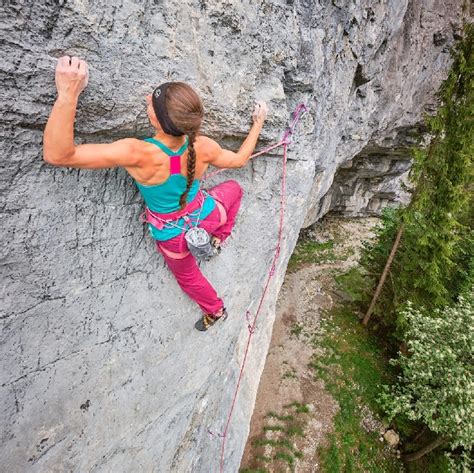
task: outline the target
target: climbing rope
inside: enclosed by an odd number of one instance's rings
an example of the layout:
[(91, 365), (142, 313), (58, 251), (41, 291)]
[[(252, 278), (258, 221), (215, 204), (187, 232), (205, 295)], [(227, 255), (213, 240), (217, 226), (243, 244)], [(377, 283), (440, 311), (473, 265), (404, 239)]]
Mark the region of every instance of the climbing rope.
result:
[[(268, 147), (251, 156), (253, 158), (262, 155), (275, 148), (283, 145), (283, 158), (280, 200), (279, 223), (277, 241), (273, 258), (256, 312), (252, 321), (250, 311), (245, 312), (248, 325), (248, 336), (245, 351), (231, 405), (223, 432), (218, 435), (222, 440), (221, 444), (220, 473), (222, 473), (224, 465), (226, 440), (228, 431), (232, 417), (245, 367), (251, 340), (255, 330), (258, 316), (260, 313), (271, 279), (275, 273), (276, 265), (280, 254), (285, 210), (286, 188), (287, 160), (287, 151), (288, 145), (292, 143), (291, 138), (297, 123), (304, 114), (308, 113), (308, 109), (304, 103), (299, 103), (292, 114), (292, 121), (285, 131), (283, 137), (279, 142)], [(206, 179), (215, 175), (226, 169), (221, 169), (205, 176)]]

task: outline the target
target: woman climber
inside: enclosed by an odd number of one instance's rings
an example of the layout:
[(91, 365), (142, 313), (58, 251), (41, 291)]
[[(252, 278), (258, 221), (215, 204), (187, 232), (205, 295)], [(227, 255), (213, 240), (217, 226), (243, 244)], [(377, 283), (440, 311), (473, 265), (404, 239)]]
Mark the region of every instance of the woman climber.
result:
[(155, 136), (144, 141), (131, 138), (122, 139), (109, 144), (74, 144), (74, 124), (78, 98), (88, 83), (88, 64), (76, 57), (63, 56), (58, 61), (55, 76), (58, 95), (48, 120), (44, 134), (44, 160), (57, 166), (94, 169), (101, 168), (124, 167), (134, 180), (146, 204), (146, 220), (157, 247), (185, 293), (199, 305), (203, 313), (195, 326), (199, 330), (206, 330), (217, 321), (226, 319), (227, 313), (223, 301), (200, 271), (195, 258), (190, 252), (184, 234), (191, 225), (202, 228), (212, 235), (212, 243), (217, 252), (232, 230), (242, 197), (242, 189), (236, 181), (228, 180), (206, 191), (201, 190), (199, 181), (210, 164), (219, 168), (236, 168), (244, 166), (252, 154), (268, 112), (266, 102), (258, 102), (252, 115), (253, 124), (238, 153), (223, 149), (213, 140), (199, 134), (204, 112), (200, 98), (190, 86), (182, 82), (168, 82), (157, 87), (151, 95), (147, 96), (147, 111), (150, 122), (155, 129)]

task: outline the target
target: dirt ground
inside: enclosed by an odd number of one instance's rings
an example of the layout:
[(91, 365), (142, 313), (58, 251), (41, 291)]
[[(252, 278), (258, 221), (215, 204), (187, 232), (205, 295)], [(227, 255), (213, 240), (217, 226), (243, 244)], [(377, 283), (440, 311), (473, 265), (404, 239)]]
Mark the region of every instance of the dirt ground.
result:
[[(297, 403), (308, 407), (308, 411), (298, 417), (304, 424), (304, 436), (299, 437), (293, 442), (302, 455), (291, 468), (286, 461), (266, 462), (264, 469), (269, 472), (291, 472), (308, 473), (319, 472), (318, 446), (324, 445), (326, 436), (332, 430), (333, 419), (338, 410), (338, 405), (325, 389), (323, 381), (315, 378), (314, 370), (308, 366), (312, 356), (319, 348), (311, 342), (313, 333), (319, 328), (321, 311), (331, 308), (336, 301), (345, 297), (335, 286), (334, 276), (357, 264), (362, 242), (373, 236), (372, 228), (380, 219), (370, 217), (349, 219), (335, 216), (327, 216), (306, 232), (306, 237), (319, 243), (334, 241), (329, 262), (306, 264), (287, 275), (279, 295), (276, 318), (273, 329), (272, 338), (258, 392), (249, 435), (240, 467), (258, 470), (262, 456), (273, 458), (274, 451), (272, 445), (251, 446), (255, 440), (262, 437), (263, 427), (271, 423), (275, 424), (275, 413), (281, 416), (288, 415), (291, 410), (290, 403)], [(266, 438), (277, 438), (278, 432), (266, 431)]]

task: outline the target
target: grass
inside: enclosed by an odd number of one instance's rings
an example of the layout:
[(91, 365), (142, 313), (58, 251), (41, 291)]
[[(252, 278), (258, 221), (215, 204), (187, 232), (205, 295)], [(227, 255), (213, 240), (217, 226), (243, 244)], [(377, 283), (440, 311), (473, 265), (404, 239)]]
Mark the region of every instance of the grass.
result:
[(302, 324), (296, 323), (294, 323), (291, 328), (290, 332), (291, 334), (296, 336), (297, 338), (302, 332), (303, 328), (304, 328)]
[(286, 372), (282, 375), (282, 379), (297, 379), (298, 377), (294, 369), (290, 369), (292, 370), (284, 371)]
[(289, 426), (285, 431), (286, 434), (290, 437), (299, 436), (297, 437), (302, 437), (304, 436), (303, 429), (300, 425), (291, 425), (293, 426)]
[(344, 273), (335, 274), (334, 278), (339, 289), (341, 289), (351, 296), (351, 301), (357, 304), (367, 305), (370, 301), (373, 291), (373, 286), (374, 282), (373, 278), (370, 278), (362, 273), (359, 267), (352, 267), (351, 269)]
[(295, 461), (294, 457), (285, 452), (277, 452), (275, 455), (275, 460), (282, 460), (288, 463), (288, 465), (293, 466)]
[(277, 419), (281, 421), (292, 421), (294, 420), (294, 416), (292, 415), (279, 415), (274, 412), (275, 411), (271, 411), (265, 416), (268, 417)]
[(292, 452), (296, 449), (295, 448), (291, 442), (287, 439), (285, 438), (279, 439), (257, 438), (252, 442), (252, 446), (257, 447), (261, 447), (268, 446), (275, 447), (286, 448)]
[(304, 430), (306, 422), (305, 414), (309, 412), (308, 406), (297, 402), (293, 402), (283, 407), (285, 412), (279, 414), (273, 411), (267, 413), (266, 418), (279, 421), (279, 424), (268, 424), (263, 426), (263, 431), (262, 435), (252, 441), (252, 447), (255, 449), (251, 463), (248, 467), (239, 470), (240, 473), (254, 473), (260, 471), (266, 471), (266, 467), (274, 469), (276, 467), (275, 462), (285, 462), (293, 471), (297, 460), (303, 458), (303, 453), (299, 451), (294, 442), (296, 438), (304, 437)]
[(293, 451), (293, 454), (296, 458), (301, 459), (304, 457), (303, 453), (299, 451), (295, 451), (294, 453)]
[[(360, 294), (370, 290), (373, 281), (355, 269), (341, 275), (337, 269), (327, 269), (335, 278), (338, 287), (351, 296), (351, 302), (343, 306), (337, 305), (322, 315), (321, 324), (316, 333), (308, 333), (305, 325), (294, 323), (290, 330), (291, 335), (297, 337), (304, 335), (320, 355), (313, 357), (310, 364), (316, 377), (325, 381), (326, 388), (337, 402), (340, 408), (334, 419), (334, 431), (328, 436), (326, 446), (319, 449), (320, 471), (324, 473), (357, 473), (361, 472), (382, 473), (398, 473), (405, 470), (402, 463), (386, 445), (379, 440), (380, 432), (368, 432), (362, 427), (363, 413), (370, 411), (372, 417), (381, 419), (383, 415), (377, 402), (380, 384), (389, 384), (393, 376), (387, 357), (376, 338), (361, 325), (355, 311), (350, 308), (361, 302)], [(307, 419), (312, 415), (308, 406), (297, 402), (283, 406), (284, 412), (269, 412), (266, 417), (277, 422), (270, 423), (263, 428), (263, 436), (254, 440), (252, 446), (256, 449), (251, 466), (257, 470), (240, 470), (240, 473), (253, 473), (266, 468), (277, 471), (281, 466), (272, 462), (279, 461), (284, 462), (293, 470), (302, 454), (293, 443), (304, 437)], [(344, 235), (320, 244), (302, 234), (288, 265), (288, 272), (293, 272), (309, 264), (323, 264), (346, 259), (355, 252), (352, 248), (339, 252), (337, 247)], [(293, 372), (288, 370), (282, 377), (293, 377)]]
[(312, 360), (310, 365), (314, 370), (317, 377), (325, 381), (326, 387), (339, 404), (339, 410), (334, 419), (334, 432), (329, 437), (329, 446), (320, 449), (320, 454), (322, 469), (325, 473), (354, 472), (365, 471), (387, 473), (403, 471), (401, 462), (386, 447), (379, 439), (380, 432), (368, 432), (361, 427), (362, 416), (361, 411), (365, 404), (377, 417), (382, 415), (377, 400), (380, 385), (389, 382), (391, 377), (386, 358), (376, 339), (365, 330), (351, 310), (343, 306), (336, 306), (322, 317), (322, 327), (324, 335), (316, 337), (315, 343), (325, 349), (325, 355)]
[(309, 407), (306, 405), (305, 405), (295, 401), (291, 403), (284, 406), (284, 408), (294, 408), (297, 413), (308, 413), (309, 411)]
[(303, 238), (299, 240), (288, 264), (288, 272), (293, 272), (305, 265), (310, 264), (316, 264), (333, 262), (340, 258), (334, 254), (334, 241), (332, 240), (322, 243), (317, 242), (312, 240)]
[(277, 425), (267, 425), (263, 427), (263, 429), (265, 432), (270, 431), (285, 431), (285, 429), (283, 426)]

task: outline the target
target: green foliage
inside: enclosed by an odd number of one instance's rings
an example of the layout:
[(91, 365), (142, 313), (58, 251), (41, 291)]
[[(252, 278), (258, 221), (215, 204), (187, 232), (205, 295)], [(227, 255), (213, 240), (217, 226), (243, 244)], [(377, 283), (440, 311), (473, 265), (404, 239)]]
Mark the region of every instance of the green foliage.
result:
[(463, 452), (458, 455), (454, 455), (450, 453), (445, 454), (448, 461), (450, 471), (454, 473), (472, 473), (474, 470), (474, 457), (467, 452)]
[(294, 462), (294, 458), (293, 455), (288, 454), (288, 453), (280, 451), (275, 454), (275, 460), (282, 460), (288, 463), (288, 465), (293, 466)]
[(298, 413), (308, 413), (310, 410), (308, 406), (295, 401), (291, 403), (284, 406), (284, 408), (294, 408), (294, 410)]
[(473, 202), (474, 110), (474, 27), (470, 24), (466, 29), (464, 40), (459, 43), (454, 53), (453, 64), (448, 77), (441, 87), (439, 93), (442, 105), (435, 116), (425, 118), (432, 139), (428, 149), (414, 149), (410, 178), (415, 188), (410, 204), (407, 208), (386, 210), (382, 216), (383, 226), (378, 229), (376, 242), (364, 247), (361, 263), (374, 288), (382, 272), (399, 228), (403, 223), (403, 235), (388, 276), (374, 311), (374, 317), (380, 321), (399, 339), (403, 339), (407, 324), (402, 315), (407, 300), (416, 308), (423, 307), (430, 311), (452, 303), (457, 299), (458, 295), (472, 283), (474, 262)]
[[(399, 229), (403, 229), (402, 237), (388, 276), (374, 311), (374, 317), (388, 329), (386, 333), (406, 343), (409, 352), (393, 363), (402, 371), (397, 383), (393, 388), (386, 387), (381, 399), (386, 411), (409, 432), (410, 424), (423, 423), (428, 426), (432, 435), (436, 434), (446, 439), (449, 445), (457, 450), (451, 457), (450, 471), (469, 471), (472, 458), (465, 452), (472, 448), (474, 410), (472, 308), (474, 277), (474, 198), (473, 173), (474, 133), (474, 25), (468, 25), (465, 30), (465, 37), (454, 50), (452, 68), (439, 93), (442, 104), (436, 116), (425, 119), (432, 138), (428, 149), (414, 149), (410, 177), (415, 189), (408, 208), (387, 211), (382, 217), (382, 227), (378, 232), (376, 241), (365, 247), (361, 261), (369, 280), (375, 288)], [(434, 458), (437, 465), (443, 460), (446, 468), (448, 460), (433, 454), (429, 456)], [(365, 292), (360, 291), (359, 301), (364, 302)]]
[(265, 446), (280, 447), (287, 448), (292, 451), (293, 449), (294, 451), (294, 446), (286, 439), (279, 439), (277, 440), (265, 438), (260, 438), (256, 439), (252, 442), (252, 446), (257, 447)]
[(375, 278), (368, 275), (366, 271), (361, 271), (361, 267), (355, 266), (344, 273), (335, 276), (335, 280), (338, 288), (342, 290), (349, 295), (351, 301), (357, 306), (365, 306), (369, 304), (372, 293), (372, 289), (375, 282)]
[(361, 424), (368, 411), (376, 420), (382, 412), (376, 400), (379, 392), (378, 385), (388, 382), (391, 378), (390, 367), (377, 338), (362, 327), (354, 313), (346, 306), (335, 306), (330, 312), (323, 314), (321, 322), (321, 333), (315, 341), (315, 345), (324, 349), (324, 354), (315, 355), (309, 365), (316, 371), (317, 377), (324, 380), (326, 388), (338, 403), (339, 410), (334, 419), (334, 433), (329, 435), (329, 446), (320, 449), (321, 471), (328, 473), (351, 472), (360, 472), (365, 471), (385, 473), (401, 471), (401, 463), (379, 440), (379, 432), (367, 432)]
[[(402, 213), (404, 209), (387, 207), (381, 211), (381, 221), (374, 229), (375, 238), (363, 243), (361, 254), (359, 272), (365, 281), (354, 288), (354, 292), (359, 294), (352, 299), (360, 302), (360, 307), (366, 310), (370, 303), (376, 286), (388, 258), (402, 220)], [(375, 307), (373, 314), (389, 331), (393, 331), (396, 324), (396, 313), (399, 302), (397, 285), (394, 279), (394, 275), (400, 274), (403, 269), (399, 263), (399, 259), (395, 258), (377, 305)], [(354, 282), (358, 280), (353, 277)]]
[(454, 305), (431, 313), (417, 309), (409, 302), (403, 314), (407, 322), (406, 328), (408, 355), (402, 355), (392, 363), (401, 370), (397, 385), (386, 387), (380, 398), (381, 403), (391, 418), (399, 414), (403, 414), (413, 421), (423, 421), (431, 431), (447, 439), (451, 448), (462, 447), (467, 450), (473, 446), (474, 440), (474, 287)]
[(279, 425), (267, 425), (263, 427), (263, 429), (265, 432), (270, 431), (283, 431), (285, 430), (284, 427), (283, 427)]
[(288, 427), (288, 429), (284, 432), (290, 437), (295, 437), (293, 436), (303, 437), (304, 434), (303, 431), (302, 427), (299, 425), (292, 425)]
[(296, 336), (297, 337), (300, 335), (303, 329), (303, 325), (296, 323), (294, 323), (292, 327), (290, 332), (291, 334)]
[(276, 413), (272, 411), (265, 416), (268, 417), (277, 419), (281, 421), (292, 421), (294, 420), (294, 416), (290, 415), (279, 415)]
[(362, 243), (363, 248), (361, 256), (360, 263), (372, 276), (378, 276), (380, 272), (380, 268), (384, 266), (389, 255), (398, 229), (401, 223), (401, 218), (402, 208), (386, 207), (382, 209), (380, 223), (375, 226), (373, 230), (375, 235), (374, 239)]

